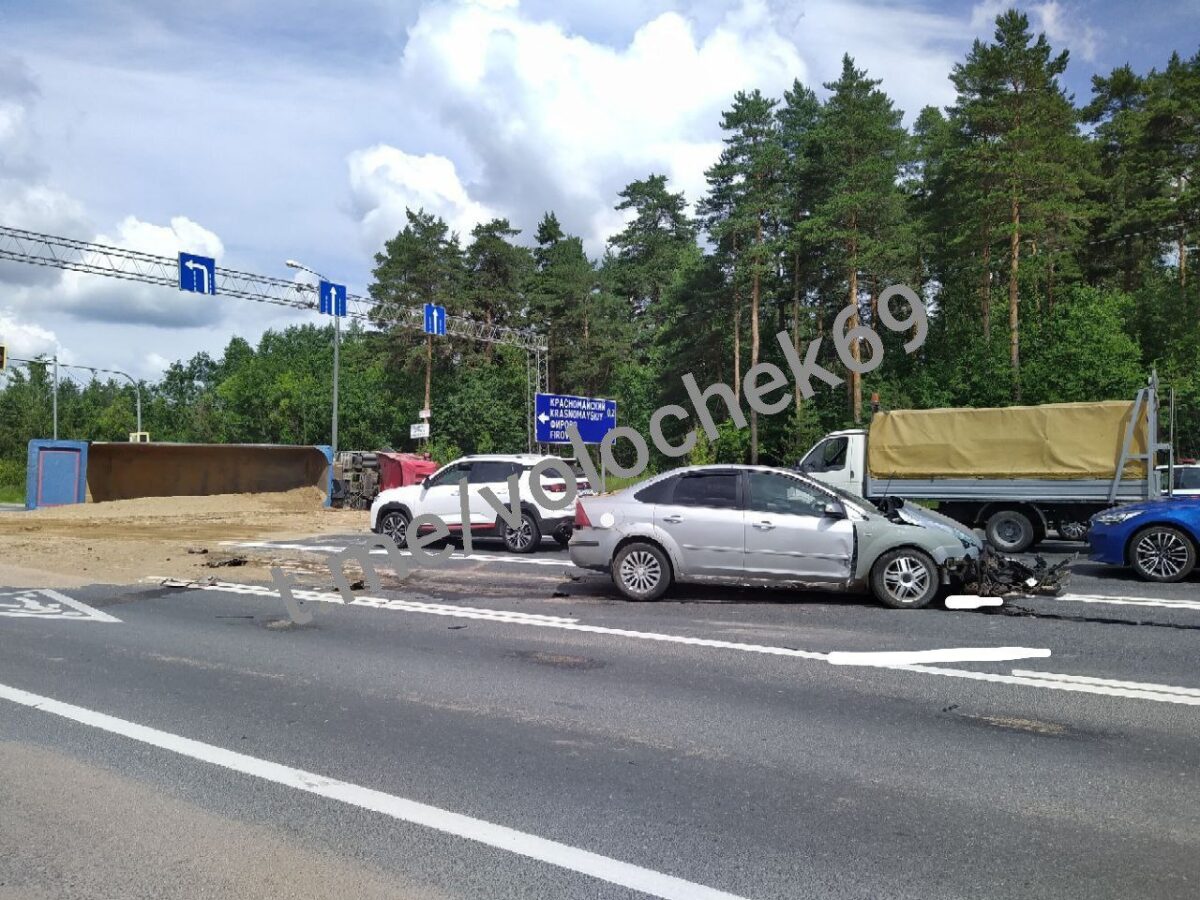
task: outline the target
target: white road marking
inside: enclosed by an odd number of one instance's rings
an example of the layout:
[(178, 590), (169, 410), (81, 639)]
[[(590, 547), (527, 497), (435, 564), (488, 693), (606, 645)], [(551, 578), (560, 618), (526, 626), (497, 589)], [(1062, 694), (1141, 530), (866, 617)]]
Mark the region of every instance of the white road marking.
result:
[(1200, 601), (1177, 599), (1121, 596), (1069, 594), (1063, 594), (1054, 599), (1061, 601), (1100, 604), (1125, 605), (1179, 609), (1200, 610)]
[(1039, 688), (1187, 705), (1200, 705), (1200, 696), (1178, 693), (1180, 689), (1169, 686), (1148, 685), (1143, 689), (1117, 687), (1107, 679), (1095, 679), (1098, 683), (1068, 680), (1062, 676), (1043, 676), (1033, 677), (1018, 675), (1016, 670), (1010, 675), (918, 665), (893, 667), (897, 671), (921, 672), (943, 676), (990, 682), (1035, 687)]
[(945, 598), (945, 606), (949, 609), (971, 610), (984, 607), (1003, 606), (1003, 597), (986, 597), (975, 595), (950, 595)]
[[(827, 662), (835, 654), (767, 645), (761, 645), (582, 624), (577, 621), (522, 613), (372, 597), (358, 596), (353, 604), (406, 612), (486, 620), (509, 624), (539, 627), (717, 649), (722, 649)], [(917, 664), (887, 665), (874, 664), (875, 668), (962, 678), (1064, 691), (1200, 706), (1200, 697), (1185, 693), (1193, 689), (1149, 685), (1136, 690), (1105, 683), (1085, 683), (1050, 677), (1025, 677)], [(216, 582), (210, 584), (154, 579), (168, 585), (192, 589), (245, 594), (279, 599), (278, 591), (263, 586)], [(342, 604), (340, 595), (330, 592), (294, 590), (297, 599)], [(1015, 648), (956, 649), (927, 651), (933, 653), (969, 652), (979, 654), (995, 651), (1006, 652)], [(1032, 656), (1047, 657), (1051, 655), (1049, 649), (1029, 649)]]
[[(522, 565), (545, 566), (562, 568), (574, 566), (569, 558), (560, 560), (524, 557), (517, 555), (502, 555), (473, 553), (469, 555), (459, 552), (453, 552), (449, 558), (456, 561), (468, 561), (493, 562)], [(334, 554), (346, 550), (346, 546), (257, 541), (224, 541), (221, 545), (249, 549), (267, 549), (308, 551)], [(385, 555), (386, 551), (382, 549), (372, 549), (370, 555)], [(402, 556), (412, 556), (411, 551), (399, 550)]]
[(665, 900), (744, 900), (736, 895), (517, 830), (383, 792), (254, 757), (0, 684), (0, 698), (186, 757), (411, 823), (506, 851)]
[[(572, 625), (577, 619), (540, 614), (459, 606), (451, 604), (356, 595), (352, 605), (397, 611), (414, 612), (463, 618), (500, 621), (522, 624)], [(221, 582), (191, 582), (155, 576), (151, 576), (142, 580), (167, 586), (277, 598), (280, 594), (272, 588), (259, 585)], [(318, 602), (339, 605), (346, 605), (339, 593), (292, 588), (293, 598), (303, 602)]]
[(57, 620), (86, 621), (104, 623), (121, 623), (121, 620), (56, 591), (48, 589), (33, 589), (0, 593), (0, 616), (15, 618), (34, 618), (42, 620)]
[(1089, 684), (1136, 690), (1144, 690), (1200, 697), (1200, 689), (1150, 683), (1115, 680), (1096, 677), (1013, 669), (1012, 674), (1018, 677), (1045, 679), (1084, 684)]
[(877, 652), (850, 652), (836, 651), (829, 653), (827, 661), (834, 665), (847, 665), (893, 667), (930, 663), (1011, 661), (1022, 659), (1050, 657), (1050, 649), (1017, 647), (995, 647), (991, 648), (953, 648), (917, 651)]

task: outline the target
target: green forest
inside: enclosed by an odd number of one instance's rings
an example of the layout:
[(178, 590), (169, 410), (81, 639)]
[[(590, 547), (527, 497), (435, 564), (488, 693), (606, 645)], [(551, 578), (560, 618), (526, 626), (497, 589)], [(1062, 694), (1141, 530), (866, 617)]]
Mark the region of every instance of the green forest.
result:
[[(407, 434), (425, 399), (426, 340), (421, 333), (392, 326), (394, 309), (436, 302), (453, 314), (541, 332), (548, 338), (551, 390), (617, 399), (619, 423), (647, 432), (649, 415), (662, 404), (685, 399), (681, 376), (691, 372), (701, 386), (722, 380), (740, 392), (742, 373), (760, 361), (787, 368), (774, 336), (785, 329), (799, 348), (823, 336), (823, 363), (847, 381), (740, 429), (726, 423), (717, 442), (698, 444), (692, 459), (790, 464), (825, 431), (868, 420), (874, 393), (884, 408), (1000, 405), (1131, 398), (1153, 369), (1178, 398), (1177, 451), (1200, 455), (1200, 283), (1188, 263), (1200, 240), (1200, 55), (1172, 54), (1147, 73), (1124, 67), (1093, 77), (1090, 97), (1074, 98), (1061, 85), (1069, 51), (1032, 32), (1024, 13), (998, 15), (992, 40), (978, 41), (948, 75), (957, 95), (952, 106), (904, 116), (863, 62), (845, 56), (839, 78), (823, 85), (795, 84), (780, 97), (753, 90), (736, 93), (720, 119), (725, 149), (709, 170), (704, 197), (684, 197), (659, 173), (630, 182), (612, 201), (628, 224), (592, 259), (571, 225), (547, 211), (533, 234), (522, 234), (501, 218), (456, 235), (439, 218), (417, 208), (376, 256), (370, 289), (373, 324), (342, 333), (340, 443), (342, 449), (413, 448)], [(332, 326), (308, 324), (264, 334), (256, 346), (235, 338), (216, 359), (204, 354), (174, 363), (159, 382), (142, 386), (145, 428), (156, 441), (329, 443)], [(525, 450), (527, 437), (527, 358), (516, 348), (442, 338), (433, 340), (431, 450), (440, 461), (464, 452)], [(49, 373), (35, 368), (10, 371), (0, 398), (0, 485), (23, 484), (27, 440), (51, 434)], [(123, 441), (134, 428), (133, 386), (99, 380), (61, 385), (60, 436)], [(903, 353), (904, 336), (878, 326), (880, 292), (897, 283), (912, 286), (930, 307), (929, 335), (919, 352)], [(885, 349), (881, 366), (854, 378), (838, 360), (830, 334), (837, 314), (855, 308), (845, 327), (876, 326)]]

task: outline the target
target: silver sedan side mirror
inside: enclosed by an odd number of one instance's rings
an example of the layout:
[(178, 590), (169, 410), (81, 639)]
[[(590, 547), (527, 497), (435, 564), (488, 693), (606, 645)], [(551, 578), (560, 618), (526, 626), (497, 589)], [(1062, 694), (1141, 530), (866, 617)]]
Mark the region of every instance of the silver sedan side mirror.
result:
[(828, 518), (841, 519), (846, 518), (846, 513), (845, 509), (840, 503), (832, 502), (827, 502), (823, 509), (823, 515)]

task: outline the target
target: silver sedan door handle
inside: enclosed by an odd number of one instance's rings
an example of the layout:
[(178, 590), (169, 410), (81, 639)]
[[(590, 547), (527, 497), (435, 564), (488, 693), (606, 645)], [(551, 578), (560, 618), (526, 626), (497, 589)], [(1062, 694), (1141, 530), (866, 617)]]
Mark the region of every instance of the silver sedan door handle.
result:
[(774, 529), (776, 526), (769, 521), (764, 520), (753, 524), (753, 526), (757, 529), (765, 531)]
[(682, 516), (673, 514), (664, 517), (662, 522), (673, 524), (675, 524), (683, 521)]

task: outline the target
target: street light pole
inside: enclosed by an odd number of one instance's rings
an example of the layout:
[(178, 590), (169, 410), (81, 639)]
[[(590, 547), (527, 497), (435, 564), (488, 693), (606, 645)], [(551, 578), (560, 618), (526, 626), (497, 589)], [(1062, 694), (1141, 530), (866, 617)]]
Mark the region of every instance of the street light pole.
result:
[[(338, 450), (339, 375), (340, 363), (340, 318), (334, 310), (335, 327), (333, 357), (332, 395), (331, 448), (335, 458)], [(324, 275), (292, 259), (284, 261), (287, 267), (303, 271), (315, 276), (319, 281), (329, 281)]]

